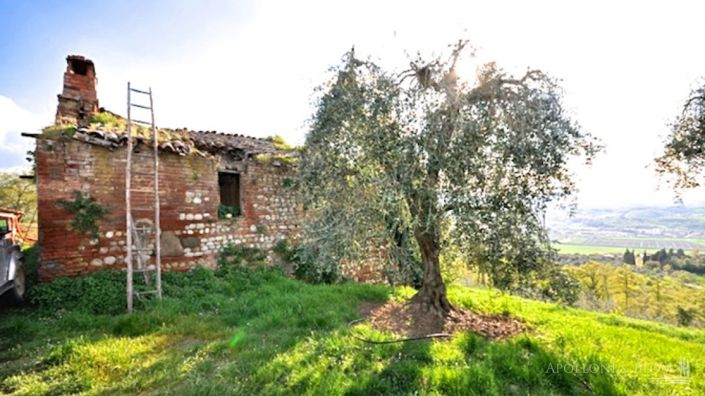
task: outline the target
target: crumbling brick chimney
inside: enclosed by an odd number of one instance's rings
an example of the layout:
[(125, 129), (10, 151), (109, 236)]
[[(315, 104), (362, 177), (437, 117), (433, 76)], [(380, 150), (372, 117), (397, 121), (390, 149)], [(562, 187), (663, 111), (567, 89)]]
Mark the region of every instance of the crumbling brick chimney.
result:
[(59, 103), (57, 108), (56, 119), (56, 124), (75, 124), (82, 125), (86, 123), (92, 114), (97, 112), (99, 108), (96, 89), (96, 76), (94, 64), (91, 60), (79, 55), (70, 55), (66, 57), (67, 63), (67, 68), (64, 74), (62, 93), (58, 95), (58, 99)]

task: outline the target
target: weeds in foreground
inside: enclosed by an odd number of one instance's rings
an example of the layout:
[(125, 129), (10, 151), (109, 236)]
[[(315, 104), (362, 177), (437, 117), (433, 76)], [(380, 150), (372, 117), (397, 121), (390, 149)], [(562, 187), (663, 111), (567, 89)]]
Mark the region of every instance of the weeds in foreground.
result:
[[(532, 332), (504, 342), (492, 342), (473, 334), (459, 333), (450, 340), (372, 346), (361, 343), (351, 336), (351, 330), (372, 339), (392, 336), (363, 325), (348, 329), (348, 322), (359, 317), (358, 306), (362, 301), (406, 300), (414, 290), (357, 284), (311, 285), (290, 279), (275, 270), (231, 268), (217, 273), (200, 268), (187, 273), (164, 273), (165, 297), (161, 302), (147, 302), (136, 314), (99, 314), (75, 307), (55, 310), (28, 307), (0, 313), (0, 392), (15, 395), (108, 394), (231, 395), (286, 395), (290, 394), (331, 395), (474, 395), (575, 395), (664, 394), (695, 395), (705, 392), (702, 356), (705, 356), (705, 332), (600, 314), (502, 295), (494, 291), (452, 287), (449, 295), (456, 304), (482, 312), (505, 313), (519, 317), (532, 328)], [(675, 384), (658, 378), (679, 378), (679, 361), (690, 361), (691, 372), (686, 384)], [(636, 362), (656, 368), (658, 373), (636, 370)], [(109, 275), (100, 281), (111, 282)]]

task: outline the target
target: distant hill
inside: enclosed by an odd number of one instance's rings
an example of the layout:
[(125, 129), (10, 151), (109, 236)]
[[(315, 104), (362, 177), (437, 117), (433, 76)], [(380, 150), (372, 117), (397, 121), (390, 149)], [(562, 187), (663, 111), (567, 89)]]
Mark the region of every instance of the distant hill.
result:
[(674, 206), (670, 207), (634, 207), (610, 209), (580, 209), (571, 217), (567, 211), (551, 210), (545, 218), (552, 239), (562, 244), (624, 248), (656, 249), (667, 248), (694, 250), (705, 250), (705, 206), (693, 207)]

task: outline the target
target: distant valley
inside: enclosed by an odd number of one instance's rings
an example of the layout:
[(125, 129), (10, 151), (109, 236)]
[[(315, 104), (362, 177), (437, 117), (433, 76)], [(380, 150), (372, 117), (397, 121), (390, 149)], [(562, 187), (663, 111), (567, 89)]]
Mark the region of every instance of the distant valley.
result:
[(579, 209), (571, 218), (567, 210), (552, 210), (547, 214), (546, 221), (550, 236), (556, 248), (565, 253), (615, 253), (628, 248), (641, 250), (680, 249), (691, 251), (705, 251), (705, 207), (690, 207), (675, 206), (671, 207), (638, 207), (611, 209)]

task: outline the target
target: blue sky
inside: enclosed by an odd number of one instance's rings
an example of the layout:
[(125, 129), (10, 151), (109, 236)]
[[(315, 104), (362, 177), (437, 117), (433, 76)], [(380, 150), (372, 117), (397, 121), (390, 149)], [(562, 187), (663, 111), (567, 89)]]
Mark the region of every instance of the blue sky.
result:
[[(154, 64), (167, 62), (177, 64), (195, 48), (227, 27), (230, 34), (238, 32), (234, 27), (251, 16), (251, 4), (209, 0), (188, 2), (127, 0), (118, 2), (90, 1), (0, 1), (0, 111), (15, 113), (13, 118), (0, 113), (5, 122), (4, 129), (4, 144), (0, 149), (0, 169), (23, 167), (26, 140), (18, 137), (19, 128), (31, 132), (52, 122), (56, 104), (56, 94), (60, 92), (66, 54), (84, 54), (96, 60), (99, 80), (99, 97), (104, 98), (102, 64), (117, 69), (124, 68), (126, 63)], [(117, 103), (122, 98), (115, 95), (106, 104)], [(122, 105), (116, 111), (122, 111)]]
[(166, 58), (176, 60), (187, 55), (182, 51), (194, 47), (219, 31), (223, 26), (239, 24), (250, 16), (251, 10), (247, 3), (206, 0), (187, 2), (157, 0), (153, 1), (43, 1), (0, 1), (0, 38), (0, 55), (2, 60), (0, 82), (3, 93), (15, 98), (19, 105), (33, 111), (43, 110), (37, 99), (60, 88), (61, 81), (56, 72), (63, 70), (65, 56), (70, 53), (86, 53), (105, 62), (115, 59), (143, 59), (147, 61)]
[[(385, 2), (366, 0), (352, 2), (316, 1), (57, 1), (0, 1), (0, 169), (17, 169), (24, 166), (24, 153), (32, 143), (19, 137), (20, 131), (34, 131), (52, 122), (67, 54), (86, 55), (96, 63), (100, 105), (117, 112), (125, 111), (125, 82), (154, 89), (158, 125), (261, 135), (279, 134), (296, 143), (303, 142), (315, 87), (326, 79), (328, 69), (352, 46), (388, 67), (406, 66), (406, 52), (438, 53), (460, 37), (469, 38), (477, 50), (478, 58), (466, 61), (464, 77), (473, 78), (477, 64), (493, 60), (508, 70), (518, 72), (534, 66), (562, 79), (568, 109), (583, 127), (602, 139), (608, 149), (590, 169), (575, 163), (574, 170), (581, 190), (578, 196), (580, 206), (605, 207), (672, 203), (670, 191), (656, 191), (657, 181), (648, 165), (659, 150), (668, 127), (690, 89), (705, 76), (705, 53), (701, 50), (703, 6), (675, 1), (659, 3), (636, 2), (492, 1)], [(689, 194), (685, 202), (701, 201), (702, 191)]]

